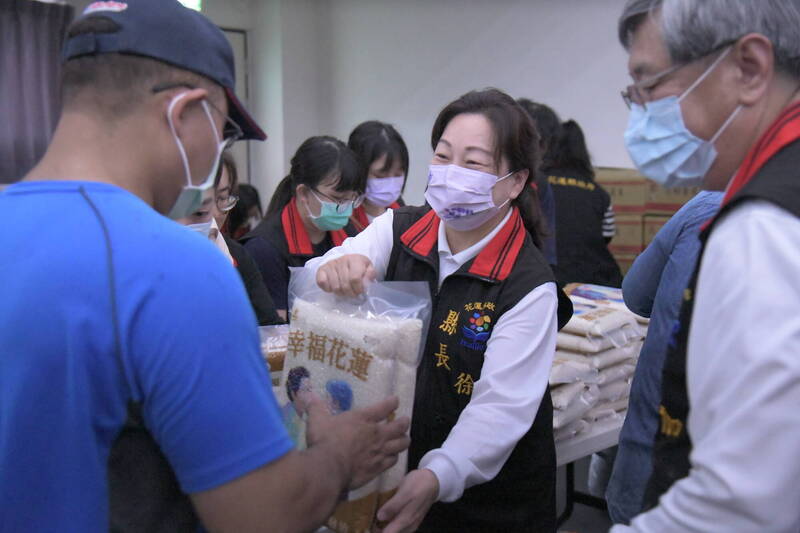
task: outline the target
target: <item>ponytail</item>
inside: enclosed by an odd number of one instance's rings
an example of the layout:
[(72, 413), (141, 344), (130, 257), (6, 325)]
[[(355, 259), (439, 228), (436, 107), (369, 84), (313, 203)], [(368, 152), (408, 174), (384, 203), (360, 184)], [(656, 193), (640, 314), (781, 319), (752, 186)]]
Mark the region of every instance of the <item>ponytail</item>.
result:
[(268, 216), (279, 212), (290, 202), (294, 195), (294, 189), (295, 189), (291, 173), (289, 174), (279, 183), (275, 190), (268, 206), (266, 216)]

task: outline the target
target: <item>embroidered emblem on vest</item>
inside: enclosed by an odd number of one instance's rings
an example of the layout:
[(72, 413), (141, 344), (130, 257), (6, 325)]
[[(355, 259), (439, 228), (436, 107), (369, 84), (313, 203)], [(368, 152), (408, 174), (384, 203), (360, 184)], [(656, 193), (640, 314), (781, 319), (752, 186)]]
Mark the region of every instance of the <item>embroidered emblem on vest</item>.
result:
[(454, 386), (456, 393), (471, 396), (474, 384), (473, 378), (470, 374), (461, 372)]
[(668, 437), (676, 438), (680, 436), (683, 430), (683, 423), (679, 420), (671, 417), (663, 405), (659, 409), (659, 413), (661, 420), (661, 426), (660, 430), (662, 434)]

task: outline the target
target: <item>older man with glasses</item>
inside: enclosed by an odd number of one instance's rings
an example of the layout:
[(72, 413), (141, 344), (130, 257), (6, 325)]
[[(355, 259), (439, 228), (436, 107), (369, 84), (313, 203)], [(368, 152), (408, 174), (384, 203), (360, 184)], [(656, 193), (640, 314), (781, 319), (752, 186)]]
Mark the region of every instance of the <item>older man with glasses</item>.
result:
[(621, 42), (629, 53), (629, 69), (635, 83), (622, 95), (632, 108), (625, 141), (633, 161), (646, 176), (664, 185), (702, 184), (705, 189), (726, 191), (720, 212), (702, 229), (700, 259), (685, 294), (681, 315), (670, 341), (663, 371), (662, 395), (651, 476), (644, 498), (645, 511), (628, 526), (616, 526), (613, 531), (683, 532), (797, 532), (800, 528), (797, 482), (800, 468), (795, 446), (800, 436), (800, 320), (796, 319), (800, 298), (800, 170), (800, 0), (628, 0), (618, 25)]

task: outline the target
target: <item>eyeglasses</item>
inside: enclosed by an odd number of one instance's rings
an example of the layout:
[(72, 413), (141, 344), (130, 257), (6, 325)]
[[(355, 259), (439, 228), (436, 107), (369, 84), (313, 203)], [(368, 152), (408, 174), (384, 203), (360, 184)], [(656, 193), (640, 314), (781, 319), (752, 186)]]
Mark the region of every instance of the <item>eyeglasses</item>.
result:
[(686, 66), (702, 59), (714, 53), (735, 43), (739, 39), (735, 39), (726, 41), (696, 59), (674, 65), (644, 80), (639, 81), (627, 86), (625, 90), (621, 91), (621, 96), (628, 109), (631, 109), (633, 103), (641, 106), (646, 109), (647, 95), (650, 92), (665, 80), (667, 76)]
[(218, 210), (223, 213), (227, 213), (232, 210), (237, 203), (240, 197), (233, 195), (228, 195), (226, 196), (217, 196), (215, 199), (215, 203)]
[(346, 211), (350, 208), (355, 209), (361, 205), (363, 201), (363, 196), (359, 195), (356, 196), (352, 199), (342, 202), (322, 192), (317, 189), (312, 189), (312, 193), (318, 194), (336, 205), (336, 212), (338, 213)]
[[(209, 99), (205, 99), (206, 103), (224, 119), (225, 123), (223, 127), (223, 137), (225, 144), (224, 149), (228, 149), (233, 143), (244, 137), (243, 131), (234, 121)], [(176, 88), (196, 89), (196, 87), (188, 83), (178, 82), (176, 83), (159, 85), (151, 89), (152, 94)]]

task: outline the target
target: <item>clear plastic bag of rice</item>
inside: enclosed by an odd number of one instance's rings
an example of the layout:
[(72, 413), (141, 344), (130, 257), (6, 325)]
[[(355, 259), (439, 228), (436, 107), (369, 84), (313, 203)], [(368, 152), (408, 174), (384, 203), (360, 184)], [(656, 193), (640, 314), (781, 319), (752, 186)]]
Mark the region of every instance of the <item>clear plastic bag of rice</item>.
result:
[[(396, 395), (400, 403), (395, 415), (412, 417), (417, 366), (421, 355), (431, 308), (429, 288), (426, 282), (375, 282), (368, 285), (365, 294), (356, 299), (346, 299), (324, 292), (317, 287), (314, 272), (304, 269), (292, 269), (289, 291), (290, 320), (284, 369), (280, 386), (286, 394), (286, 403), (282, 405), (285, 425), (299, 448), (305, 447), (305, 413), (297, 406), (302, 404), (303, 395), (316, 395), (325, 400), (333, 414), (371, 405), (389, 396)], [(400, 456), (397, 464), (366, 485), (348, 494), (346, 499), (340, 502), (327, 525), (337, 533), (360, 533), (374, 529), (378, 508), (393, 495), (406, 473), (407, 457), (405, 453)]]

